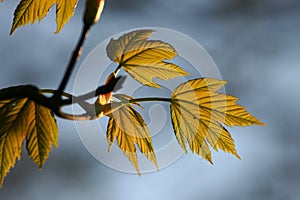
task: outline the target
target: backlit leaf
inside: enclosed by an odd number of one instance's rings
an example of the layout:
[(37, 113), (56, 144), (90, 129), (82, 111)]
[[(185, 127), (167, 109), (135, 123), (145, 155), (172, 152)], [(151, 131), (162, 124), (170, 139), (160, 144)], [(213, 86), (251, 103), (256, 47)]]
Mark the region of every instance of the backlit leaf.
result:
[(19, 112), (23, 110), (23, 108), (26, 103), (26, 99), (13, 99), (6, 101), (0, 101), (0, 120), (1, 124), (0, 129), (0, 187), (2, 186), (4, 178), (9, 171), (11, 167), (15, 166), (16, 159), (20, 160), (22, 149), (22, 144), (25, 139), (26, 135), (26, 131), (27, 125), (26, 127), (27, 117), (23, 114)]
[(109, 120), (107, 130), (107, 139), (111, 148), (116, 138), (119, 147), (124, 153), (128, 158), (140, 176), (140, 172), (138, 166), (138, 158), (136, 152), (136, 144), (140, 150), (150, 161), (154, 163), (157, 168), (158, 168), (155, 155), (153, 150), (151, 137), (146, 124), (140, 114), (136, 111), (135, 111), (133, 107), (129, 105), (125, 105), (112, 113)]
[(1, 124), (0, 129), (0, 186), (2, 185), (4, 177), (15, 164), (16, 158), (20, 159), (21, 155), (23, 141), (27, 138), (27, 150), (29, 155), (35, 163), (36, 162), (41, 168), (47, 158), (49, 153), (51, 150), (51, 144), (57, 146), (58, 134), (57, 126), (54, 117), (49, 109), (39, 105), (27, 98), (17, 99), (15, 98), (10, 100), (0, 101), (0, 120)]
[(12, 34), (18, 27), (23, 26), (29, 23), (32, 24), (36, 21), (38, 20), (40, 22), (47, 14), (50, 8), (55, 4), (56, 4), (56, 16), (57, 28), (56, 33), (58, 33), (68, 20), (73, 16), (75, 7), (76, 7), (78, 0), (21, 0), (16, 9), (14, 13), (13, 25), (12, 26), (10, 34)]
[(222, 124), (229, 126), (235, 125), (236, 126), (265, 125), (245, 110), (245, 108), (237, 104), (236, 105), (237, 98), (229, 95), (215, 92), (227, 82), (208, 78), (201, 78), (186, 82), (180, 85), (174, 90), (172, 94), (170, 107), (174, 132), (179, 143), (186, 153), (187, 152), (186, 143), (188, 143), (191, 151), (196, 153), (212, 163), (212, 156), (207, 143), (216, 150), (220, 149), (224, 151), (232, 154), (239, 158), (240, 158), (236, 151), (234, 141), (227, 129), (224, 128)]
[(62, 28), (65, 24), (66, 23), (67, 23), (70, 18), (71, 17), (73, 16), (75, 8), (77, 4), (78, 0), (56, 0), (56, 18), (57, 28), (55, 33), (58, 33)]
[(31, 101), (31, 103), (28, 107), (28, 118), (30, 124), (27, 131), (26, 142), (26, 146), (28, 153), (29, 157), (41, 168), (45, 162), (48, 157), (51, 150), (52, 145), (58, 148), (58, 130), (54, 116), (48, 108), (38, 105)]
[(160, 86), (156, 84), (153, 80), (153, 78), (157, 78), (165, 80), (176, 77), (189, 75), (189, 73), (185, 71), (178, 66), (174, 64), (164, 61), (173, 59), (177, 54), (176, 50), (169, 44), (158, 40), (147, 40), (153, 32), (153, 30), (138, 30), (125, 34), (116, 40), (112, 39), (107, 46), (106, 51), (109, 58), (113, 61), (119, 64), (128, 73), (136, 80), (145, 85), (159, 88)]

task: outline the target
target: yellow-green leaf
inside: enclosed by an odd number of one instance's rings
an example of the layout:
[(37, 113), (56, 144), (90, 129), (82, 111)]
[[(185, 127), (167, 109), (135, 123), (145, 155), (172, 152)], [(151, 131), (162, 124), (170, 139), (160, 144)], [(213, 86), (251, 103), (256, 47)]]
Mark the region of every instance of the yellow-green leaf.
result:
[(180, 85), (173, 91), (170, 105), (173, 127), (177, 139), (182, 148), (187, 152), (186, 143), (188, 143), (192, 152), (195, 152), (210, 162), (212, 162), (211, 152), (208, 147), (207, 143), (216, 150), (220, 149), (224, 151), (232, 154), (239, 158), (240, 158), (236, 151), (234, 141), (228, 131), (221, 125), (224, 124), (230, 126), (234, 125), (236, 126), (265, 125), (245, 110), (245, 108), (237, 104), (236, 105), (237, 98), (229, 95), (215, 92), (226, 83), (225, 81), (206, 78), (201, 78), (186, 82)]
[(28, 153), (29, 157), (41, 168), (50, 154), (52, 146), (58, 147), (58, 130), (54, 116), (48, 108), (41, 106), (32, 101), (28, 106), (28, 114), (29, 126), (27, 131), (26, 142), (26, 146)]
[(174, 58), (177, 54), (176, 50), (169, 44), (158, 40), (147, 40), (153, 32), (153, 30), (138, 30), (125, 34), (116, 40), (112, 39), (107, 46), (106, 51), (109, 58), (123, 67), (125, 71), (131, 75), (134, 79), (141, 83), (145, 85), (159, 88), (160, 86), (156, 84), (153, 80), (153, 78), (157, 78), (165, 80), (176, 77), (189, 75), (189, 73), (185, 71), (178, 66), (169, 62), (164, 61), (166, 60), (170, 60)]
[(141, 152), (158, 168), (155, 155), (153, 150), (151, 137), (146, 124), (140, 114), (136, 111), (135, 111), (133, 107), (129, 105), (124, 105), (124, 106), (114, 111), (111, 115), (108, 123), (107, 132), (107, 139), (111, 148), (116, 138), (117, 139), (119, 148), (121, 149), (128, 158), (140, 176), (140, 172), (138, 166), (138, 158), (136, 152), (136, 144)]
[(134, 46), (137, 42), (146, 40), (150, 37), (153, 32), (153, 30), (137, 30), (139, 31), (134, 31), (130, 33), (126, 34), (125, 34), (118, 39), (117, 40), (111, 39), (111, 40), (107, 46), (106, 49), (107, 54), (110, 59), (115, 62), (119, 63), (124, 59), (121, 57), (124, 57), (126, 53), (130, 53), (130, 51), (128, 50), (126, 50), (126, 48), (130, 49), (130, 46)]
[(39, 4), (40, 2), (38, 12), (39, 15), (38, 18), (39, 23), (48, 13), (48, 12), (53, 5), (55, 4), (56, 0), (48, 0), (44, 1), (40, 1)]
[(0, 101), (0, 120), (1, 124), (0, 129), (0, 187), (2, 186), (4, 178), (9, 171), (11, 167), (14, 167), (17, 157), (19, 161), (20, 160), (22, 149), (22, 144), (25, 139), (26, 135), (26, 130), (27, 116), (22, 112), (25, 104), (26, 106), (26, 99), (11, 99), (13, 100)]
[(57, 28), (55, 33), (58, 33), (62, 28), (65, 24), (66, 23), (67, 23), (69, 19), (73, 16), (75, 8), (77, 4), (78, 0), (56, 0), (56, 18)]
[(21, 0), (16, 9), (14, 13), (13, 25), (12, 26), (10, 34), (12, 34), (18, 27), (23, 26), (29, 23), (32, 24), (36, 21), (41, 21), (47, 14), (50, 8), (55, 4), (56, 4), (56, 16), (57, 28), (56, 33), (58, 33), (64, 25), (69, 19), (69, 18), (73, 16), (75, 7), (76, 7), (78, 0)]
[(199, 113), (199, 109), (198, 109), (197, 105), (183, 104), (173, 97), (170, 105), (171, 113), (172, 123), (177, 140), (180, 145), (187, 154), (187, 150), (186, 143), (188, 142), (190, 148), (192, 152), (195, 152), (199, 155), (207, 160), (212, 163), (212, 158), (211, 153), (207, 144), (204, 138), (201, 134), (201, 130), (199, 128), (199, 119), (195, 115)]
[(0, 101), (0, 120), (1, 124), (0, 129), (0, 188), (4, 179), (4, 178), (9, 171), (15, 164), (16, 158), (20, 159), (21, 155), (23, 141), (27, 138), (27, 148), (29, 156), (41, 167), (45, 161), (51, 149), (51, 144), (57, 145), (58, 133), (56, 123), (54, 117), (49, 109), (39, 105), (27, 98), (17, 99), (15, 98), (10, 100)]

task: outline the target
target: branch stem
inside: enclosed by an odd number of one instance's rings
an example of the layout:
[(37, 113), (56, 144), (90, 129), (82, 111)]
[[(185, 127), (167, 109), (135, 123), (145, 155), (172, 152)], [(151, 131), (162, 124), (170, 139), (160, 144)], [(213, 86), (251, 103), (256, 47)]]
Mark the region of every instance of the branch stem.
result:
[(129, 100), (129, 103), (133, 103), (148, 102), (158, 101), (163, 102), (169, 102), (169, 103), (173, 100), (169, 98), (153, 97), (147, 97), (145, 98), (141, 98), (133, 99)]
[(122, 66), (120, 63), (115, 70), (114, 73), (116, 75), (116, 77), (119, 72)]
[(80, 57), (82, 52), (82, 48), (85, 40), (88, 34), (90, 26), (84, 25), (82, 30), (81, 35), (77, 44), (76, 47), (73, 52), (66, 70), (63, 78), (57, 90), (54, 94), (52, 98), (56, 99), (61, 98), (62, 94), (65, 89), (75, 66)]

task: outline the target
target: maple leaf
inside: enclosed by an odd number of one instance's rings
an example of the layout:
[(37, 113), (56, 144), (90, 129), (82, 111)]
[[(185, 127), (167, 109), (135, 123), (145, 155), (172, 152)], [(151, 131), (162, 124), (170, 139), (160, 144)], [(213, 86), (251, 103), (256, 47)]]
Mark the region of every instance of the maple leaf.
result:
[(18, 27), (23, 26), (29, 23), (32, 24), (36, 21), (41, 21), (47, 14), (50, 8), (55, 4), (56, 6), (56, 18), (57, 28), (55, 33), (58, 33), (69, 19), (73, 16), (75, 8), (77, 4), (78, 0), (21, 0), (16, 9), (15, 9), (13, 22), (10, 34), (14, 34), (13, 33)]
[(119, 148), (121, 149), (128, 158), (132, 164), (136, 169), (137, 172), (140, 176), (140, 172), (138, 166), (138, 159), (135, 144), (139, 147), (140, 151), (158, 168), (156, 157), (153, 150), (151, 137), (148, 128), (140, 114), (129, 104), (128, 105), (124, 105), (115, 110), (110, 116), (107, 128), (107, 139), (109, 143), (109, 150), (117, 138)]
[(141, 83), (148, 86), (155, 87), (159, 88), (160, 86), (153, 82), (153, 78), (157, 78), (161, 79), (166, 80), (170, 78), (174, 78), (180, 76), (186, 76), (190, 74), (185, 71), (178, 66), (169, 62), (164, 61), (166, 60), (170, 60), (174, 58), (177, 54), (176, 50), (169, 44), (158, 40), (147, 40), (153, 32), (153, 30), (138, 30), (125, 34), (116, 40), (112, 39), (106, 47), (106, 51), (109, 58), (113, 61), (117, 63), (129, 74), (136, 80)]
[(245, 110), (245, 108), (237, 104), (236, 105), (237, 98), (229, 95), (215, 92), (227, 82), (208, 78), (200, 78), (183, 83), (176, 88), (172, 94), (170, 107), (173, 127), (177, 140), (186, 153), (187, 152), (186, 143), (188, 143), (192, 152), (195, 152), (202, 157), (212, 163), (212, 156), (208, 144), (216, 150), (220, 149), (234, 155), (238, 158), (240, 158), (236, 151), (234, 141), (226, 128), (221, 125), (223, 124), (230, 126), (234, 125), (236, 126), (265, 125)]
[(48, 157), (48, 156), (51, 151), (51, 145), (57, 147), (58, 131), (55, 119), (53, 115), (49, 109), (34, 102), (26, 98), (19, 99), (15, 98), (10, 100), (0, 101), (0, 120), (1, 124), (0, 131), (0, 187), (1, 187), (5, 176), (15, 164), (16, 159), (20, 160), (22, 149), (22, 145), (26, 137), (26, 147), (29, 157), (41, 168)]

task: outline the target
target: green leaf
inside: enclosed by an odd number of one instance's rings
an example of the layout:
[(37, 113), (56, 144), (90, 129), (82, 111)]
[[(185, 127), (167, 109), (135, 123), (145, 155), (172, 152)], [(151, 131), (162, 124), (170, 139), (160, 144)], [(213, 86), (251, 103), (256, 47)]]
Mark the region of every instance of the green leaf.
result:
[(40, 22), (47, 14), (50, 8), (55, 4), (56, 4), (56, 15), (57, 29), (55, 33), (58, 33), (68, 20), (73, 16), (75, 7), (76, 7), (78, 0), (21, 0), (16, 9), (14, 13), (13, 25), (12, 26), (10, 34), (14, 34), (13, 33), (18, 27), (23, 26), (29, 23), (32, 24), (36, 21), (38, 20)]
[(186, 143), (188, 143), (191, 151), (196, 153), (212, 163), (212, 156), (207, 143), (216, 150), (220, 149), (234, 155), (239, 158), (240, 158), (236, 151), (234, 141), (227, 129), (226, 129), (221, 125), (224, 124), (230, 126), (234, 125), (236, 126), (265, 125), (245, 110), (245, 108), (237, 104), (236, 105), (237, 98), (232, 96), (216, 92), (221, 87), (227, 82), (224, 81), (206, 78), (201, 78), (186, 82), (178, 86), (172, 93), (170, 107), (173, 127), (177, 140), (186, 153), (187, 152)]
[(22, 144), (26, 137), (27, 141), (27, 150), (29, 155), (35, 163), (36, 162), (41, 168), (47, 158), (49, 153), (51, 150), (51, 144), (57, 147), (58, 133), (57, 126), (54, 117), (49, 109), (39, 105), (27, 98), (19, 99), (15, 98), (10, 100), (0, 101), (0, 120), (1, 124), (0, 131), (0, 187), (1, 187), (5, 176), (14, 165), (17, 158), (20, 159), (22, 150)]
[(136, 111), (135, 111), (133, 107), (129, 105), (125, 105), (120, 108), (114, 111), (110, 116), (107, 129), (107, 139), (111, 148), (116, 138), (117, 139), (119, 148), (121, 149), (128, 158), (140, 176), (140, 172), (138, 166), (138, 156), (137, 158), (135, 143), (142, 153), (158, 168), (155, 155), (153, 150), (151, 137), (146, 124), (140, 114)]
[(174, 64), (164, 61), (173, 59), (177, 54), (176, 50), (169, 44), (158, 40), (147, 40), (153, 32), (153, 30), (138, 30), (125, 34), (116, 40), (112, 39), (107, 46), (106, 51), (109, 58), (123, 67), (125, 71), (131, 75), (134, 79), (143, 84), (148, 86), (155, 87), (159, 88), (160, 86), (153, 82), (153, 78), (157, 78), (165, 80), (176, 77), (189, 75), (189, 73), (185, 71), (178, 66)]

